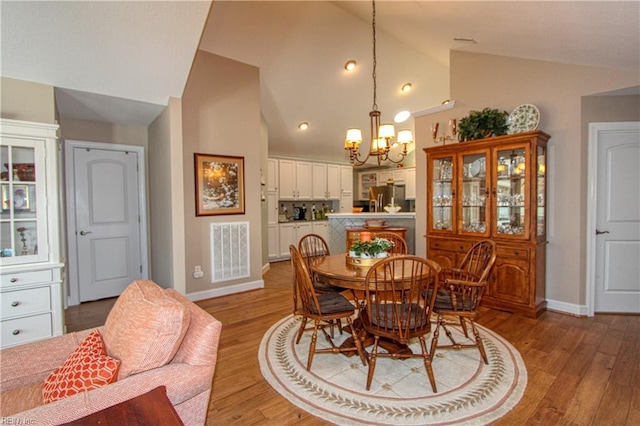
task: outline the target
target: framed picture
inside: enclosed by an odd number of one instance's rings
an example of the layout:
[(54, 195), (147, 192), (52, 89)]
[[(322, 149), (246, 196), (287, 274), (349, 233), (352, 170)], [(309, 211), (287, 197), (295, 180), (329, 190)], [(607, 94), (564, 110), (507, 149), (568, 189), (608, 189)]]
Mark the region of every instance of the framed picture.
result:
[(195, 162), (196, 216), (241, 214), (245, 214), (244, 169), (244, 157), (224, 156), (194, 153)]
[[(13, 184), (13, 209), (17, 211), (20, 210), (29, 210), (31, 206), (30, 205), (30, 198), (29, 187), (25, 185), (17, 185)], [(11, 206), (11, 200), (9, 192), (9, 185), (2, 185), (2, 210), (9, 210)]]

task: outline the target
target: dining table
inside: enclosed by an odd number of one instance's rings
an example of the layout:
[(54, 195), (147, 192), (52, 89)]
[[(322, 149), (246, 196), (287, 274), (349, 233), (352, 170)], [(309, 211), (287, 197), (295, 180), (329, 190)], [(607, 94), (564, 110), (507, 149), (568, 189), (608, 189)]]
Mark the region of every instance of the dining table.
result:
[[(366, 287), (366, 276), (369, 270), (375, 263), (354, 264), (354, 259), (347, 260), (347, 253), (341, 253), (319, 257), (313, 260), (311, 264), (311, 269), (314, 275), (314, 278), (320, 282), (333, 286), (351, 290), (359, 310), (365, 309), (363, 293)], [(406, 345), (401, 344), (388, 340), (381, 339), (379, 345), (388, 351), (394, 353), (411, 353), (411, 349)], [(364, 347), (369, 346), (373, 344), (373, 338), (364, 330), (358, 317), (354, 322), (354, 328), (358, 337), (362, 342)], [(341, 346), (349, 346), (353, 347), (352, 336), (345, 341)], [(356, 352), (344, 352), (348, 356), (354, 356)], [(390, 254), (390, 256), (399, 256), (396, 254)], [(407, 264), (407, 268), (412, 267)]]

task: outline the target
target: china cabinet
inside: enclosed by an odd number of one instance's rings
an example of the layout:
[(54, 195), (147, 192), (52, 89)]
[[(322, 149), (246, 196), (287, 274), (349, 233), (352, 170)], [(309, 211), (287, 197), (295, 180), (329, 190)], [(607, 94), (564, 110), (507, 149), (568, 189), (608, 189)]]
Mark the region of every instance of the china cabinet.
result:
[(546, 185), (547, 142), (550, 136), (541, 131), (530, 132), (434, 147), (425, 149), (427, 160), (427, 257), (446, 267), (456, 267), (472, 245), (482, 239), (490, 238), (497, 243), (497, 259), (482, 301), (483, 305), (535, 318), (545, 309)]
[(62, 265), (60, 261), (57, 160), (57, 125), (2, 119), (0, 123), (0, 166), (2, 170), (0, 181), (1, 208), (0, 215), (0, 277), (1, 309), (0, 313), (1, 347), (7, 347), (62, 334), (64, 329), (62, 285)]

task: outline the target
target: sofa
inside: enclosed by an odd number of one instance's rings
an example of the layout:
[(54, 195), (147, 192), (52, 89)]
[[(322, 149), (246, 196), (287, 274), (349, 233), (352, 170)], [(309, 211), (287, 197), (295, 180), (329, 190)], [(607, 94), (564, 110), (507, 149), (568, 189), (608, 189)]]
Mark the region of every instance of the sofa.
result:
[[(163, 289), (151, 281), (142, 280), (131, 283), (116, 301), (103, 326), (4, 349), (0, 353), (0, 416), (4, 422), (13, 424), (54, 425), (73, 421), (148, 392), (159, 386), (165, 386), (168, 398), (185, 425), (203, 425), (206, 420), (222, 324), (216, 319), (173, 289)], [(102, 335), (107, 356), (120, 362), (114, 382), (86, 391), (82, 391), (45, 404), (43, 388), (60, 369), (91, 333), (95, 335), (95, 329)]]

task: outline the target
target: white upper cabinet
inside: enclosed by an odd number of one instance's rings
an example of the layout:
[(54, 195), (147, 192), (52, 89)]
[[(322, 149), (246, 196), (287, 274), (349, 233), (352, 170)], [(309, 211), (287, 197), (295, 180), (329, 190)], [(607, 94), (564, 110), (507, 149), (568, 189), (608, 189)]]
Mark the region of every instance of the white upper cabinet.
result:
[(327, 198), (327, 165), (323, 163), (312, 163), (312, 199), (317, 200), (323, 200)]
[(278, 181), (279, 177), (278, 168), (278, 160), (269, 158), (268, 160), (267, 175), (267, 192), (278, 192)]
[(406, 168), (405, 171), (405, 199), (410, 200), (415, 200), (416, 196), (416, 168)]
[(327, 164), (327, 199), (339, 199), (341, 190), (341, 167), (346, 167), (333, 164)]
[(286, 200), (311, 199), (312, 187), (312, 168), (310, 162), (280, 159), (278, 163), (279, 172), (278, 187), (280, 199)]
[(340, 181), (341, 189), (341, 197), (347, 193), (351, 195), (353, 192), (353, 166), (340, 166), (340, 173), (341, 177)]

